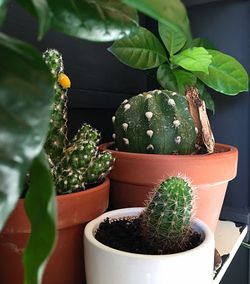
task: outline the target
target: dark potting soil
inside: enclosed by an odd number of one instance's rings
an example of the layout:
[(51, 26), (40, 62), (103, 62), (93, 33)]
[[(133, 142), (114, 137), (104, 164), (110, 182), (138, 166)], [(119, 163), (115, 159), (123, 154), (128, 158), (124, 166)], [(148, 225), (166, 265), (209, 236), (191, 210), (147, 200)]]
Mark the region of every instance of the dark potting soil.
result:
[[(157, 255), (162, 254), (157, 247), (145, 241), (140, 234), (138, 227), (139, 223), (138, 217), (128, 217), (124, 218), (112, 220), (107, 218), (100, 224), (94, 237), (100, 242), (105, 245), (115, 249), (127, 252), (142, 254), (150, 254)], [(202, 243), (201, 235), (197, 232), (193, 232), (186, 250), (189, 250), (195, 247)], [(174, 253), (173, 251), (164, 251), (164, 254), (169, 254)]]

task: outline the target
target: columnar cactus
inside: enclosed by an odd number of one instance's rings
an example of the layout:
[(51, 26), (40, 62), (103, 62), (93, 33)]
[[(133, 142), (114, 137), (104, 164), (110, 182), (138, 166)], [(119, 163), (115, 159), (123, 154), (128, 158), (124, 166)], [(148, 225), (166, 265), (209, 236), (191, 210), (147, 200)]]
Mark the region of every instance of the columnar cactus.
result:
[(106, 151), (100, 153), (98, 150), (97, 144), (100, 140), (100, 133), (89, 125), (84, 123), (75, 136), (71, 141), (67, 142), (67, 90), (70, 86), (70, 80), (63, 72), (63, 63), (61, 54), (56, 50), (50, 49), (44, 52), (43, 56), (55, 80), (54, 91), (54, 104), (51, 117), (49, 133), (45, 145), (45, 150), (48, 156), (56, 187), (57, 193), (62, 194), (79, 191), (87, 188), (94, 184), (101, 182), (111, 169), (113, 161), (114, 160), (110, 152)]
[(67, 143), (67, 90), (71, 85), (61, 85), (59, 79), (65, 74), (63, 73), (64, 69), (63, 62), (61, 54), (55, 49), (48, 49), (43, 53), (43, 57), (47, 65), (48, 66), (55, 81), (54, 84), (54, 103), (51, 115), (49, 132), (47, 138), (45, 145), (45, 150), (49, 158), (49, 160), (52, 166), (57, 164)]
[(144, 153), (171, 154), (189, 154), (195, 152), (195, 146), (197, 131), (194, 124), (193, 119), (190, 114), (186, 98), (174, 92), (163, 90), (156, 90), (140, 94), (124, 101), (117, 110), (113, 118), (114, 130), (114, 136), (116, 147), (121, 151)]
[(191, 235), (193, 234), (191, 226), (191, 222), (193, 217), (193, 189), (187, 179), (176, 176), (164, 180), (152, 195), (152, 199), (148, 201), (148, 205), (139, 218), (140, 226), (143, 238), (149, 243), (159, 248), (161, 253), (173, 253), (183, 251), (189, 244)]

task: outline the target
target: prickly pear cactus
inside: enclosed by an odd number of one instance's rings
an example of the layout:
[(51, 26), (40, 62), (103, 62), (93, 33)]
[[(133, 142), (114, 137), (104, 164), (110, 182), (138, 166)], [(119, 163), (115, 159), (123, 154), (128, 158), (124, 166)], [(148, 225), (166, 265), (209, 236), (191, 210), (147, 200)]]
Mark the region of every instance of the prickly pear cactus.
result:
[(140, 227), (144, 238), (149, 243), (157, 246), (162, 253), (169, 252), (173, 253), (183, 251), (189, 243), (192, 232), (191, 223), (193, 216), (193, 190), (189, 183), (185, 178), (177, 177), (171, 177), (161, 183), (152, 196), (152, 199), (148, 202), (148, 206), (140, 216)]
[(121, 151), (144, 153), (171, 154), (189, 154), (195, 151), (196, 129), (192, 118), (190, 114), (187, 102), (185, 97), (174, 92), (163, 90), (155, 90), (140, 94), (124, 101), (120, 106), (113, 117), (114, 131), (113, 137), (117, 148)]
[(49, 49), (42, 54), (46, 63), (50, 69), (55, 80), (54, 89), (54, 103), (51, 118), (49, 132), (45, 146), (45, 150), (48, 156), (56, 187), (57, 193), (62, 194), (76, 192), (91, 187), (91, 185), (101, 182), (110, 171), (114, 160), (110, 152), (107, 151), (103, 152), (98, 151), (97, 143), (100, 141), (100, 134), (98, 131), (88, 124), (83, 124), (75, 136), (71, 141), (67, 142), (67, 90), (70, 86), (70, 80), (63, 72), (63, 63), (61, 54), (56, 49)]
[[(70, 84), (65, 85), (65, 74), (63, 73), (64, 69), (62, 58), (61, 54), (57, 50), (53, 49), (48, 49), (43, 53), (43, 57), (47, 66), (48, 66), (55, 81), (54, 84), (54, 103), (51, 115), (50, 124), (47, 140), (45, 144), (45, 150), (49, 158), (51, 165), (56, 165), (60, 161), (63, 150), (66, 146), (67, 142), (67, 90), (70, 86)], [(62, 78), (64, 75), (64, 81), (58, 79)], [(59, 83), (64, 82), (61, 84)]]

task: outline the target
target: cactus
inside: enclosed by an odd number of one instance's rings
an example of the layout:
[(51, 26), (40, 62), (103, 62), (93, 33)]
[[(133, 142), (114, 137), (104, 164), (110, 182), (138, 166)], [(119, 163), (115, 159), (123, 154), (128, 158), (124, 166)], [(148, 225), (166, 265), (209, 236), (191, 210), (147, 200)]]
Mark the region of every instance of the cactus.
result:
[(163, 90), (155, 90), (140, 94), (124, 101), (117, 110), (113, 118), (114, 130), (114, 136), (116, 147), (121, 151), (143, 153), (172, 154), (189, 154), (194, 152), (197, 133), (192, 117), (189, 112), (189, 108), (185, 97), (174, 92)]
[(61, 54), (57, 50), (49, 49), (42, 54), (50, 70), (55, 81), (54, 90), (54, 102), (47, 140), (45, 144), (45, 148), (50, 164), (56, 187), (57, 193), (62, 194), (80, 191), (100, 182), (104, 179), (111, 169), (114, 159), (109, 151), (99, 152), (98, 149), (97, 144), (100, 140), (100, 134), (98, 131), (88, 124), (83, 124), (71, 141), (67, 141), (67, 90), (70, 86), (70, 80), (63, 72), (63, 63)]
[(160, 253), (174, 253), (183, 251), (190, 244), (190, 240), (193, 233), (191, 226), (193, 215), (193, 190), (188, 180), (179, 176), (169, 178), (162, 182), (160, 185), (152, 195), (151, 200), (148, 201), (148, 205), (139, 218), (139, 224), (143, 238), (151, 245), (158, 248)]
[(63, 74), (64, 68), (61, 54), (56, 50), (52, 49), (48, 49), (43, 53), (43, 57), (47, 66), (48, 66), (55, 81), (54, 84), (54, 104), (52, 110), (49, 130), (47, 138), (45, 145), (45, 150), (48, 156), (51, 166), (56, 165), (60, 160), (67, 143), (67, 90), (62, 87), (58, 81), (58, 77)]

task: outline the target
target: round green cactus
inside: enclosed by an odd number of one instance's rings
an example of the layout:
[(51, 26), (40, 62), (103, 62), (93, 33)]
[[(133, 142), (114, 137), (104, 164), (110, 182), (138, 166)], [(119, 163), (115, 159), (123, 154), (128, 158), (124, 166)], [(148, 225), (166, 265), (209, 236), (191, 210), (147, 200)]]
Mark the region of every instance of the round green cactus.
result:
[(148, 201), (148, 205), (140, 217), (140, 227), (144, 238), (148, 243), (156, 245), (164, 253), (165, 251), (170, 252), (178, 252), (183, 250), (189, 243), (192, 232), (191, 223), (193, 216), (193, 189), (187, 179), (179, 177), (170, 177), (160, 184), (160, 185), (152, 195), (152, 199)]
[(189, 154), (195, 152), (196, 133), (196, 129), (192, 118), (190, 114), (187, 102), (185, 97), (174, 92), (163, 90), (156, 90), (140, 94), (124, 101), (117, 110), (113, 118), (114, 130), (114, 136), (116, 147), (121, 151), (144, 153), (171, 154)]

